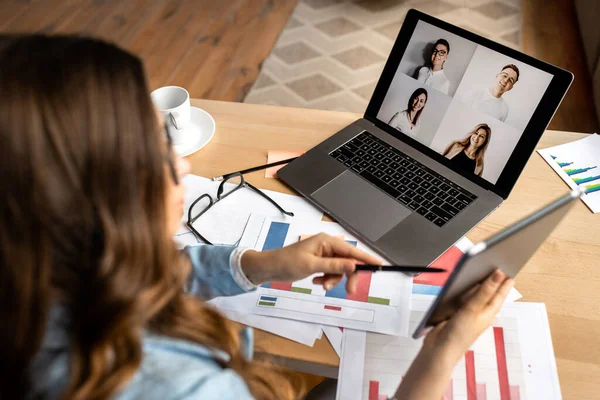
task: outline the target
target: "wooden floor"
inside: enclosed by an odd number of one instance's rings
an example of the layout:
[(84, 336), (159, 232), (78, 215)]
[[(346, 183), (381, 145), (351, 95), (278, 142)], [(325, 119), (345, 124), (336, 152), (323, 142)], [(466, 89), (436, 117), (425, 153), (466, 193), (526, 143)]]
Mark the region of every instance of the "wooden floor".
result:
[(549, 129), (590, 133), (599, 131), (598, 121), (596, 117), (591, 89), (592, 85), (590, 74), (587, 69), (584, 51), (580, 36), (576, 14), (572, 0), (522, 0), (523, 26), (522, 34), (524, 51), (530, 55), (573, 72), (575, 76), (573, 83), (550, 125)]
[[(187, 88), (192, 97), (232, 101), (242, 101), (258, 74), (261, 64), (269, 53), (298, 0), (0, 0), (0, 32), (33, 32), (64, 33), (77, 32), (105, 38), (141, 56), (146, 65), (152, 89), (166, 85), (179, 85)], [(599, 130), (591, 95), (591, 79), (586, 69), (572, 0), (523, 0), (523, 45), (526, 53), (567, 69), (575, 73), (574, 83), (550, 125), (551, 129), (587, 132)]]
[(0, 0), (0, 32), (84, 33), (112, 41), (142, 57), (148, 72), (152, 89), (166, 85), (179, 85), (187, 88), (192, 97), (233, 101), (241, 101), (258, 75), (261, 64), (268, 54), (298, 0), (28, 0)]

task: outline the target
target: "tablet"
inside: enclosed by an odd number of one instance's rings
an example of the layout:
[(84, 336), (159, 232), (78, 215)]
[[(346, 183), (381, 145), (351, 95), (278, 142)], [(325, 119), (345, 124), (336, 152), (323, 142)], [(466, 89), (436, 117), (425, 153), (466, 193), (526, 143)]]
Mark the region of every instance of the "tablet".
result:
[(418, 338), (427, 333), (429, 329), (441, 322), (450, 318), (461, 306), (460, 301), (461, 295), (475, 285), (480, 283), (496, 269), (502, 270), (507, 277), (514, 278), (520, 270), (563, 218), (574, 203), (584, 192), (580, 189), (576, 189), (508, 227), (484, 241), (473, 245), (458, 262), (438, 296), (413, 334), (413, 338)]

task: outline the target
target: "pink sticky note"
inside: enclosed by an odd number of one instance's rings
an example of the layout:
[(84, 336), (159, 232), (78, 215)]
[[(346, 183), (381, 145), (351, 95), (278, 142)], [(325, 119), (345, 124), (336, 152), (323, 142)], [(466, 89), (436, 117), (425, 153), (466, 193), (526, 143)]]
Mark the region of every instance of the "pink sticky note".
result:
[[(305, 153), (301, 151), (272, 150), (271, 149), (268, 153), (267, 163), (271, 163), (299, 156)], [(265, 178), (276, 178), (277, 176), (276, 174), (279, 169), (286, 165), (286, 164), (276, 166), (267, 168), (265, 171)]]

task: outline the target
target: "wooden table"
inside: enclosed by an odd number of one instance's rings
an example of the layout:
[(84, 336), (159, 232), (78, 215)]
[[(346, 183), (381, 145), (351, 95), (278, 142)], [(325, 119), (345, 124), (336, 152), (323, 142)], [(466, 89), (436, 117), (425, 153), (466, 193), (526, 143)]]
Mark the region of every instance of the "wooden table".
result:
[[(600, 399), (600, 266), (600, 216), (592, 214), (583, 203), (579, 202), (528, 263), (516, 279), (516, 287), (523, 295), (523, 301), (544, 302), (547, 306), (563, 396), (566, 399)], [(307, 150), (358, 118), (359, 114), (199, 100), (193, 100), (192, 104), (208, 111), (215, 119), (217, 128), (214, 138), (204, 149), (189, 157), (194, 174), (210, 177), (265, 163), (268, 150)], [(473, 242), (483, 239), (567, 191), (568, 187), (536, 152), (531, 158), (508, 200), (466, 236)], [(306, 371), (318, 371), (326, 375), (335, 376), (339, 360), (326, 338), (317, 341), (313, 349), (259, 330), (257, 334), (257, 346), (284, 362), (293, 362)], [(582, 138), (585, 134), (547, 131), (541, 141), (538, 148), (549, 147)], [(288, 189), (276, 179), (264, 179), (264, 170), (247, 175), (247, 180), (261, 188), (290, 193)]]

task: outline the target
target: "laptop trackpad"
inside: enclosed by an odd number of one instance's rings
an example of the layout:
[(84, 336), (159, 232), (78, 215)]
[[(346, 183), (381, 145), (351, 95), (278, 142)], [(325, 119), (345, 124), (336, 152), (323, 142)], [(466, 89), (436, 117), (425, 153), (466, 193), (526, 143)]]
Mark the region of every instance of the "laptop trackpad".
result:
[(329, 210), (358, 232), (366, 236), (373, 241), (377, 240), (404, 219), (411, 214), (410, 210), (394, 200), (381, 191), (351, 172), (346, 171), (312, 193), (312, 197)]

